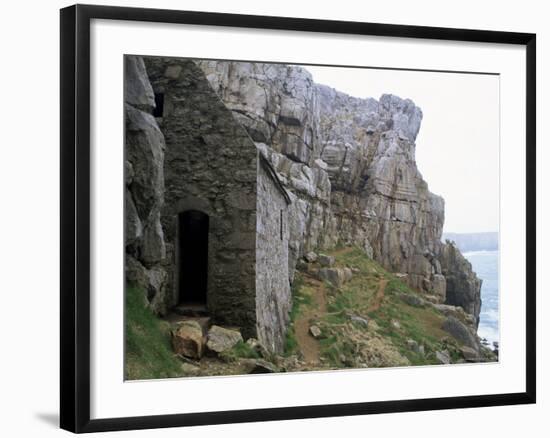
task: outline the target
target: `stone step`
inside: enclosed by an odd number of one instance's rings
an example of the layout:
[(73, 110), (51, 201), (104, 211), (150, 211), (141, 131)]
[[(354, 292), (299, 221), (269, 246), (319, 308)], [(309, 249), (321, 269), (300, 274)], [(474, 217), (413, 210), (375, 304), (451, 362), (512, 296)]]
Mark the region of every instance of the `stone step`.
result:
[(182, 316), (198, 317), (205, 316), (209, 315), (208, 311), (205, 305), (201, 304), (182, 304), (177, 306), (172, 309), (173, 312)]
[(185, 321), (196, 321), (201, 327), (204, 335), (206, 335), (209, 329), (212, 324), (211, 321), (211, 317), (207, 316), (186, 316), (178, 314), (173, 312), (165, 316), (165, 320), (169, 322), (172, 326), (176, 326), (179, 323)]

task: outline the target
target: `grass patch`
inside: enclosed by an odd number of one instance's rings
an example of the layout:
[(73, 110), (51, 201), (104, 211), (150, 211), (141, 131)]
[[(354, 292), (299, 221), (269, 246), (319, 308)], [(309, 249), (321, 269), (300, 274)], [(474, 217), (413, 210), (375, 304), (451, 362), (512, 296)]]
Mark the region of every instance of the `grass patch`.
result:
[(170, 340), (170, 324), (156, 317), (144, 304), (144, 292), (137, 287), (127, 286), (125, 300), (125, 378), (129, 380), (165, 378), (183, 376), (181, 361), (173, 353)]
[(320, 341), (320, 347), (326, 362), (331, 368), (343, 368), (353, 364), (353, 359), (356, 355), (356, 347), (352, 341), (348, 339), (342, 339), (338, 336), (333, 335)]
[[(366, 256), (362, 249), (354, 247), (341, 247), (325, 253), (335, 257), (335, 268), (352, 268), (353, 276), (338, 289), (325, 282), (326, 313), (318, 317), (316, 323), (321, 328), (323, 337), (319, 341), (320, 362), (331, 368), (358, 367), (366, 366), (374, 367), (436, 364), (435, 351), (448, 350), (454, 362), (460, 360), (459, 344), (441, 328), (445, 316), (429, 304), (417, 308), (402, 300), (403, 294), (423, 296), (409, 287), (403, 279), (387, 271), (375, 261)], [(292, 287), (293, 301), (291, 316), (292, 322), (311, 308), (314, 289), (318, 283), (313, 273), (299, 272)], [(298, 353), (299, 347), (291, 324), (286, 341), (286, 355)], [(354, 316), (368, 318), (368, 324), (353, 321)], [(314, 263), (313, 268), (319, 267)]]
[[(348, 357), (353, 354), (353, 346), (349, 341), (349, 332), (341, 329), (348, 319), (347, 314), (352, 313), (366, 316), (378, 326), (376, 332), (381, 342), (393, 347), (413, 365), (422, 365), (435, 363), (435, 351), (444, 349), (448, 346), (442, 341), (449, 336), (440, 328), (444, 318), (440, 312), (430, 306), (422, 307), (412, 307), (401, 300), (400, 294), (417, 294), (403, 280), (388, 272), (372, 259), (368, 258), (360, 248), (348, 248), (331, 251), (336, 259), (336, 266), (355, 268), (353, 278), (338, 290), (332, 293), (327, 304), (328, 313), (323, 319), (330, 332), (329, 338), (321, 343), (321, 351), (327, 361), (336, 366), (347, 365), (341, 363), (341, 355)], [(369, 310), (375, 301), (381, 281), (385, 281), (384, 296), (377, 310)], [(409, 338), (424, 346), (425, 354), (414, 352), (407, 344)], [(355, 335), (361, 339), (368, 339), (367, 328), (354, 324)], [(361, 331), (366, 335), (362, 338)]]
[(290, 325), (287, 331), (285, 340), (284, 355), (287, 356), (294, 354), (298, 348), (298, 344), (295, 335), (294, 327), (293, 323), (299, 313), (301, 304), (306, 304), (312, 298), (304, 296), (301, 290), (304, 283), (303, 273), (296, 271), (292, 285), (291, 293), (292, 295), (292, 306), (290, 314)]
[(261, 358), (260, 354), (255, 350), (248, 344), (242, 341), (240, 341), (228, 351), (222, 353), (223, 358), (228, 361), (234, 361), (241, 358), (257, 359)]
[(388, 279), (388, 283), (386, 287), (386, 293), (391, 294), (405, 293), (407, 294), (414, 293), (407, 284), (400, 279), (392, 275)]
[[(421, 308), (408, 305), (401, 301), (398, 295), (388, 296), (388, 302), (382, 307), (369, 315), (381, 327), (384, 334), (398, 348), (399, 352), (409, 360), (412, 365), (423, 365), (435, 363), (435, 357), (433, 353), (438, 350), (442, 350), (446, 347), (441, 341), (448, 336), (441, 328), (444, 317), (434, 309), (430, 307)], [(415, 352), (408, 347), (407, 342), (410, 338), (423, 346), (426, 350), (424, 355)], [(400, 293), (415, 293), (410, 290), (404, 292), (401, 288)], [(399, 323), (399, 327), (395, 327), (394, 322)]]

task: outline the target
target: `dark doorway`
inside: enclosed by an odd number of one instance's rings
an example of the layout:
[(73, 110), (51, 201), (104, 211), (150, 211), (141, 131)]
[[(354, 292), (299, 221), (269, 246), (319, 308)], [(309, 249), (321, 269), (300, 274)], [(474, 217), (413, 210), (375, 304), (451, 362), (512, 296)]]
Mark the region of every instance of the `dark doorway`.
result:
[(207, 295), (208, 253), (208, 244), (209, 218), (207, 214), (196, 210), (189, 210), (178, 214), (178, 239), (179, 301), (180, 304), (196, 305), (206, 305)]
[(159, 118), (163, 117), (164, 109), (164, 93), (155, 93), (154, 96), (155, 103), (155, 107), (153, 110), (153, 116), (157, 118)]

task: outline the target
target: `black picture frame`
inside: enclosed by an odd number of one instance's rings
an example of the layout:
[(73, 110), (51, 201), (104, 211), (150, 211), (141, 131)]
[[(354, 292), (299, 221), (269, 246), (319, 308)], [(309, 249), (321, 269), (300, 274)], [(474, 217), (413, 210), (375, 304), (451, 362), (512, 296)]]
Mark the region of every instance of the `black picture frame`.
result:
[[(536, 34), (336, 21), (136, 8), (75, 5), (61, 10), (60, 30), (61, 148), (60, 154), (61, 176), (61, 233), (60, 308), (61, 314), (60, 427), (75, 433), (279, 420), (477, 407), (536, 403), (536, 309), (535, 305), (536, 281), (536, 172)], [(526, 392), (358, 403), (243, 410), (118, 418), (90, 419), (90, 164), (90, 23), (92, 19), (123, 20), (162, 23), (172, 23), (266, 29), (431, 39), (465, 42), (503, 43), (525, 46), (526, 52), (526, 180), (526, 279)]]

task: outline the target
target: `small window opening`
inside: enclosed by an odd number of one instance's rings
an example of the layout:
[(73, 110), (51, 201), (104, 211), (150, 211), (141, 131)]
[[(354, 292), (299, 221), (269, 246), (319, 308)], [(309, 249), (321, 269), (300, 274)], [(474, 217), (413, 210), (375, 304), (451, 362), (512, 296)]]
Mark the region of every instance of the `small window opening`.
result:
[(280, 213), (280, 236), (281, 242), (283, 239), (283, 211), (281, 208)]
[(154, 97), (155, 99), (155, 107), (153, 110), (153, 116), (157, 118), (163, 117), (164, 107), (164, 93), (155, 93)]

